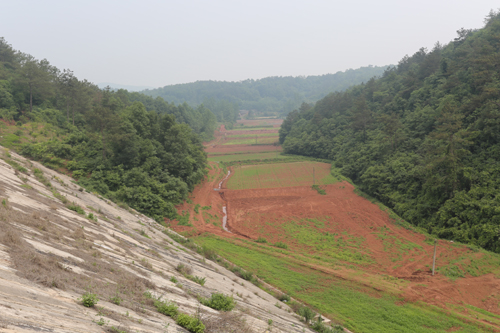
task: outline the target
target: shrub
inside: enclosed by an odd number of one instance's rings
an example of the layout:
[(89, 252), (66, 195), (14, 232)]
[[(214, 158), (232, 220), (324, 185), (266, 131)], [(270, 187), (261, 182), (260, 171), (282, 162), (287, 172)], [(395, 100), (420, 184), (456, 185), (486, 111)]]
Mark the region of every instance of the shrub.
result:
[(316, 315), (314, 311), (312, 311), (309, 307), (305, 307), (305, 306), (301, 308), (300, 308), (298, 312), (298, 314), (304, 318), (305, 323), (309, 323), (315, 316)]
[(260, 237), (255, 241), (258, 243), (267, 243), (267, 240), (265, 238), (261, 237)]
[(232, 296), (228, 296), (221, 293), (213, 293), (210, 298), (206, 299), (207, 298), (203, 298), (199, 301), (204, 305), (207, 306), (216, 310), (225, 311), (231, 311), (235, 306), (235, 302), (233, 297)]
[(344, 330), (342, 326), (338, 325), (331, 327), (326, 326), (322, 321), (318, 319), (319, 320), (315, 321), (312, 325), (312, 328), (316, 331), (320, 333), (339, 333), (344, 332)]
[(122, 301), (122, 297), (121, 299), (118, 295), (116, 295), (112, 297), (108, 300), (112, 303), (118, 305), (120, 305)]
[(203, 246), (199, 251), (205, 258), (210, 260), (215, 261), (217, 260), (218, 256), (215, 250), (213, 249), (208, 248), (205, 246)]
[(175, 283), (179, 282), (178, 281), (173, 275), (170, 279), (171, 282)]
[(154, 305), (157, 309), (157, 311), (167, 316), (174, 317), (178, 316), (178, 306), (173, 303), (158, 300), (154, 302)]
[(177, 324), (185, 328), (189, 331), (193, 333), (203, 333), (205, 329), (205, 325), (203, 324), (199, 318), (196, 318), (186, 314), (181, 314), (177, 315), (176, 322)]
[(184, 265), (185, 264), (179, 263), (176, 267), (176, 269), (177, 271), (185, 276), (187, 275), (191, 275), (192, 273), (192, 268)]
[(320, 188), (319, 185), (312, 185), (312, 189), (316, 190), (319, 194), (324, 195), (326, 195), (326, 191), (325, 190)]
[(79, 298), (82, 302), (83, 306), (88, 307), (93, 307), (99, 300), (96, 294), (94, 294), (89, 291), (87, 291)]
[(283, 293), (279, 293), (277, 296), (278, 299), (283, 302), (290, 302), (291, 299), (289, 295)]
[(288, 248), (287, 244), (286, 244), (282, 242), (278, 242), (273, 245), (279, 248), (288, 249)]
[(72, 205), (68, 205), (67, 208), (78, 213), (78, 214), (85, 215), (85, 211), (79, 206), (78, 205), (73, 203)]
[(205, 284), (206, 280), (206, 278), (205, 277), (201, 277), (189, 275), (186, 277), (193, 281), (203, 286)]

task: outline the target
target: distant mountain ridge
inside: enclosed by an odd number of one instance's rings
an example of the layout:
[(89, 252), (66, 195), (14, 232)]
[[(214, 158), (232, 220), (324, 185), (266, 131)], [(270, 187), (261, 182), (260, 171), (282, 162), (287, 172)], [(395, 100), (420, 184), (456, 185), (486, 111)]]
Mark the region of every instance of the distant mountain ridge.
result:
[(315, 76), (281, 77), (269, 77), (257, 80), (249, 79), (237, 82), (219, 81), (197, 81), (192, 83), (171, 85), (156, 89), (140, 91), (145, 94), (154, 97), (161, 97), (166, 100), (178, 104), (186, 102), (191, 106), (195, 106), (210, 100), (223, 100), (233, 103), (237, 103), (241, 109), (258, 111), (269, 114), (286, 114), (297, 108), (304, 102), (310, 103), (318, 100), (332, 92), (343, 91), (351, 86), (365, 82), (373, 77), (382, 75), (389, 66), (369, 66), (356, 69), (349, 69), (343, 72)]

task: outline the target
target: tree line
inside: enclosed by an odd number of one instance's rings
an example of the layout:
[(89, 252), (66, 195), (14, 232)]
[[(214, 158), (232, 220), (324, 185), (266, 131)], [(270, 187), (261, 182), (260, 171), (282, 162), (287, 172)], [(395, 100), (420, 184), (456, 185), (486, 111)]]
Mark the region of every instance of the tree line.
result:
[(160, 96), (167, 100), (177, 103), (182, 103), (186, 102), (190, 105), (198, 105), (202, 103), (210, 108), (215, 103), (223, 103), (228, 106), (233, 105), (238, 109), (256, 111), (265, 116), (284, 116), (304, 102), (314, 102), (320, 99), (330, 92), (335, 91), (342, 91), (353, 85), (368, 81), (372, 77), (381, 75), (388, 66), (367, 66), (355, 70), (351, 69), (333, 74), (327, 74), (318, 76), (296, 77), (269, 77), (257, 80), (250, 79), (238, 82), (216, 81), (199, 81), (191, 83), (171, 85), (160, 88), (142, 91), (144, 94), (156, 97)]
[(286, 118), (280, 130), (280, 139), (285, 152), (329, 159), (362, 190), (396, 211), (401, 217), (439, 237), (477, 245), (489, 250), (500, 252), (500, 152), (500, 46), (500, 13), (492, 11), (486, 18), (484, 28), (477, 30), (459, 29), (455, 39), (447, 45), (436, 44), (432, 50), (421, 49), (411, 56), (405, 56), (398, 65), (388, 68), (379, 79), (372, 79), (345, 92), (331, 93), (314, 105), (304, 103)]
[[(97, 192), (113, 200), (126, 203), (132, 207), (159, 220), (164, 217), (176, 218), (177, 214), (174, 205), (182, 202), (206, 174), (206, 156), (201, 141), (211, 139), (217, 124), (216, 115), (204, 105), (193, 108), (185, 104), (175, 105), (164, 100), (122, 90), (101, 89), (86, 80), (79, 80), (71, 70), (59, 70), (46, 60), (39, 60), (15, 50), (4, 39), (0, 37), (0, 117), (5, 121), (1, 124), (4, 129), (7, 123), (16, 124), (22, 130), (3, 136), (2, 142), (20, 142), (20, 136), (25, 136), (23, 143), (16, 146), (21, 153), (54, 168), (68, 170), (86, 190)], [(50, 131), (53, 135), (46, 135)]]

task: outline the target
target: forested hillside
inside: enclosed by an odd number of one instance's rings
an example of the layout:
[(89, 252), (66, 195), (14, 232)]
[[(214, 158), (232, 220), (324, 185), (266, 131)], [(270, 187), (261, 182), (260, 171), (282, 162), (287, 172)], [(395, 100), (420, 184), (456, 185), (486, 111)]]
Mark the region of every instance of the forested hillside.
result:
[(143, 93), (154, 97), (159, 96), (175, 103), (182, 103), (187, 102), (190, 106), (198, 105), (202, 103), (212, 110), (216, 109), (213, 105), (219, 103), (228, 107), (232, 104), (243, 110), (255, 110), (264, 115), (285, 115), (304, 102), (314, 102), (320, 99), (332, 91), (342, 91), (353, 85), (368, 81), (372, 77), (381, 75), (387, 67), (367, 66), (355, 70), (351, 69), (344, 72), (340, 72), (318, 76), (296, 77), (270, 77), (257, 80), (248, 80), (237, 82), (215, 81), (198, 81), (193, 83), (172, 85), (161, 88), (143, 91)]
[(191, 108), (185, 104), (176, 106), (166, 102), (162, 98), (153, 99), (147, 96), (122, 90), (115, 92), (108, 89), (102, 90), (85, 80), (78, 80), (70, 70), (59, 71), (46, 60), (38, 60), (31, 56), (14, 50), (2, 37), (0, 43), (0, 119), (0, 144), (16, 150), (53, 168), (71, 173), (85, 189), (97, 192), (117, 202), (124, 202), (136, 209), (157, 219), (177, 216), (174, 206), (187, 198), (188, 193), (205, 175), (206, 159), (201, 140), (212, 136), (216, 125), (215, 115), (205, 107)]
[(372, 80), (341, 93), (331, 93), (312, 107), (303, 103), (301, 108), (289, 114), (280, 130), (280, 140), (283, 144), (285, 152), (331, 159), (338, 168), (363, 190), (394, 209), (400, 216), (440, 237), (478, 245), (500, 253), (500, 72), (500, 13), (491, 12), (483, 29), (475, 30), (459, 29), (457, 38), (445, 46), (438, 44), (431, 50), (421, 49), (410, 57), (406, 56), (397, 65), (386, 70), (382, 78)]

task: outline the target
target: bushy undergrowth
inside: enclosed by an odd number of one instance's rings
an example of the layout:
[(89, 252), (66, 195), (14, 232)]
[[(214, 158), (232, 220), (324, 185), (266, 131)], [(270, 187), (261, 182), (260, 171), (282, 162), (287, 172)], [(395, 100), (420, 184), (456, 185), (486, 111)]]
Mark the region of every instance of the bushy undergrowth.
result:
[(312, 189), (316, 190), (319, 194), (324, 195), (326, 195), (326, 191), (323, 189), (318, 185), (312, 185)]
[(177, 305), (173, 303), (164, 301), (156, 300), (154, 303), (155, 308), (156, 306), (157, 311), (167, 316), (175, 318), (178, 314), (179, 313)]
[(189, 315), (187, 314), (181, 313), (177, 316), (176, 321), (176, 323), (181, 326), (185, 328), (189, 331), (193, 333), (203, 333), (205, 329), (205, 326), (200, 319)]
[(231, 311), (235, 306), (235, 302), (233, 297), (231, 296), (225, 295), (221, 293), (213, 293), (210, 298), (201, 298), (199, 302), (203, 304), (216, 310), (225, 311)]
[(90, 292), (90, 291), (86, 291), (80, 298), (80, 299), (82, 302), (83, 306), (88, 307), (93, 307), (99, 300), (98, 295)]

